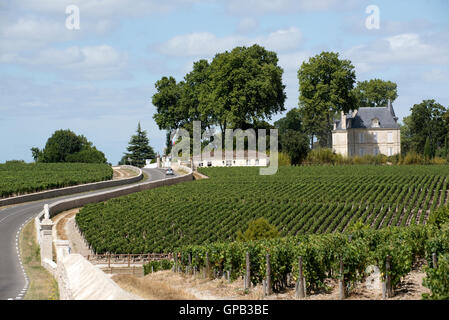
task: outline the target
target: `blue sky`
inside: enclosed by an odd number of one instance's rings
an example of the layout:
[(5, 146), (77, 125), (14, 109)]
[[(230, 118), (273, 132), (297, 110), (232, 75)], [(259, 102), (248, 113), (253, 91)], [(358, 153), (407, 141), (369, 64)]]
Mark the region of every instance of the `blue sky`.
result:
[[(151, 103), (155, 82), (162, 77), (172, 75), (179, 81), (191, 68), (193, 62), (202, 59), (210, 59), (217, 53), (242, 45), (248, 46), (257, 43), (278, 53), (280, 67), (284, 69), (283, 81), (286, 86), (287, 100), (285, 105), (288, 110), (297, 106), (298, 96), (297, 71), (302, 62), (324, 50), (340, 52), (341, 56), (352, 61), (356, 69), (357, 81), (379, 78), (397, 82), (399, 97), (393, 106), (401, 120), (414, 104), (431, 98), (448, 107), (449, 101), (449, 1), (441, 0), (402, 1), (346, 0), (246, 0), (174, 0), (170, 1), (144, 0), (21, 0), (7, 1), (1, 0), (0, 8), (0, 162), (12, 159), (32, 160), (30, 148), (34, 146), (42, 148), (50, 135), (56, 130), (69, 128), (79, 134), (83, 134), (106, 154), (109, 161), (116, 164), (126, 149), (130, 136), (135, 133), (138, 120), (148, 133), (151, 145), (158, 151), (162, 152), (165, 142), (165, 133), (159, 130), (153, 119), (155, 108)], [(71, 4), (77, 5), (80, 11), (80, 30), (68, 30), (65, 23), (67, 16), (64, 9)], [(365, 10), (370, 5), (377, 5), (380, 13), (380, 29), (366, 29), (365, 22), (368, 16)], [(273, 121), (283, 115), (273, 116)]]

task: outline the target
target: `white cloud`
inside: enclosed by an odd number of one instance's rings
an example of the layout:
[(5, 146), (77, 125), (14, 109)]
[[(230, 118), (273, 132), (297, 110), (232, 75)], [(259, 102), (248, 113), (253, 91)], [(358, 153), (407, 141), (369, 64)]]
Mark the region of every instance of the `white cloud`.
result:
[(40, 13), (49, 14), (58, 14), (65, 15), (65, 8), (69, 5), (77, 5), (80, 10), (81, 19), (85, 15), (96, 17), (107, 17), (111, 18), (116, 15), (121, 16), (125, 15), (130, 16), (138, 16), (142, 15), (167, 13), (175, 10), (184, 8), (198, 2), (198, 0), (173, 0), (169, 1), (149, 0), (135, 0), (131, 1), (125, 0), (38, 0), (14, 0), (14, 6), (23, 10), (29, 10)]
[(237, 27), (237, 31), (238, 33), (242, 33), (244, 34), (249, 33), (255, 30), (256, 30), (259, 25), (258, 21), (256, 19), (248, 17), (241, 19)]
[(405, 64), (422, 65), (443, 65), (449, 63), (449, 47), (445, 44), (433, 38), (424, 39), (422, 36), (416, 33), (405, 33), (378, 40), (366, 45), (361, 45), (353, 47), (346, 51), (345, 55), (354, 62), (360, 72), (366, 72), (381, 68), (387, 68), (393, 65)]
[(15, 55), (10, 57), (10, 62), (29, 66), (37, 68), (44, 68), (49, 71), (65, 72), (65, 78), (79, 78), (93, 80), (106, 79), (123, 75), (128, 61), (128, 55), (119, 51), (108, 45), (101, 45), (97, 46), (88, 46), (84, 47), (74, 46), (63, 49), (57, 49), (53, 48), (45, 49), (32, 54)]
[(250, 38), (250, 37), (235, 35), (218, 38), (215, 34), (208, 32), (198, 32), (176, 36), (156, 48), (165, 55), (174, 56), (205, 56), (209, 57), (219, 52), (232, 49), (237, 46), (249, 46), (256, 43), (265, 47), (269, 50), (273, 50), (279, 52), (295, 49), (300, 45), (302, 38), (302, 34), (299, 29), (292, 27), (291, 28), (278, 30), (268, 34)]
[(230, 0), (226, 2), (228, 12), (235, 14), (260, 14), (271, 13), (286, 13), (288, 14), (301, 12), (324, 11), (331, 9), (341, 9), (351, 7), (357, 4), (360, 5), (360, 1), (351, 0), (343, 2), (339, 0), (261, 0), (247, 0), (243, 1), (239, 0)]

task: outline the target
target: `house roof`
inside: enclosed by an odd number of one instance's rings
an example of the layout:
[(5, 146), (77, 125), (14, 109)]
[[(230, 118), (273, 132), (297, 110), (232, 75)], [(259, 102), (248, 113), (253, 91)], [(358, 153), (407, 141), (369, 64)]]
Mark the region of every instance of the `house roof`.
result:
[[(346, 114), (347, 122), (347, 128), (365, 128), (369, 129), (374, 128), (395, 129), (399, 129), (399, 126), (397, 122), (398, 118), (396, 116), (393, 108), (391, 104), (390, 104), (385, 107), (373, 107), (359, 108), (357, 112)], [(342, 130), (341, 124), (341, 120), (335, 121), (337, 130)], [(379, 120), (379, 126), (373, 128), (373, 122), (374, 118)]]

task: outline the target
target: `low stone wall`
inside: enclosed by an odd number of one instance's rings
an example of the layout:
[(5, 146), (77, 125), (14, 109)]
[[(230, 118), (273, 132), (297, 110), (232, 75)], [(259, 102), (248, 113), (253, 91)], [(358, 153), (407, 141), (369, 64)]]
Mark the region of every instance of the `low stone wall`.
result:
[(124, 168), (130, 169), (137, 172), (138, 175), (134, 177), (117, 180), (110, 180), (87, 184), (73, 186), (69, 187), (50, 190), (14, 197), (3, 199), (0, 200), (0, 207), (10, 205), (33, 201), (48, 199), (57, 197), (69, 195), (97, 190), (107, 188), (121, 186), (137, 182), (143, 179), (143, 173), (141, 169), (131, 166), (121, 166)]
[(68, 251), (68, 241), (60, 241), (55, 241), (57, 260), (56, 268), (51, 266), (54, 275), (58, 282), (60, 297), (61, 300), (133, 300), (137, 298), (121, 288), (103, 272), (89, 262), (79, 254), (70, 254)]

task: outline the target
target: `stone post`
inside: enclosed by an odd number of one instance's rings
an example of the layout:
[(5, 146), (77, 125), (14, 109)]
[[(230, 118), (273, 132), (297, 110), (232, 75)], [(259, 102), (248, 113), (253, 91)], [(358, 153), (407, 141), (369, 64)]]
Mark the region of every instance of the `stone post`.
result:
[(52, 229), (54, 224), (50, 219), (46, 218), (40, 223), (40, 245), (41, 265), (45, 259), (47, 259), (51, 261), (53, 260), (53, 253), (52, 246), (53, 242)]

